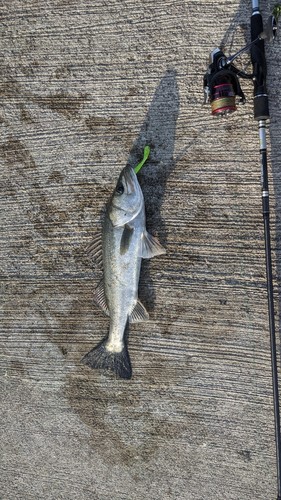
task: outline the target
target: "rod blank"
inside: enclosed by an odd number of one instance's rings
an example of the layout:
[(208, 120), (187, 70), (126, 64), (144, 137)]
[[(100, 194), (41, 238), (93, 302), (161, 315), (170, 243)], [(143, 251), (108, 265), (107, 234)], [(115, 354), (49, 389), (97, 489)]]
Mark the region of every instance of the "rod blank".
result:
[[(276, 340), (274, 300), (272, 268), (270, 228), (270, 213), (267, 160), (266, 133), (266, 120), (269, 119), (269, 113), (268, 98), (266, 86), (266, 77), (267, 73), (264, 44), (264, 40), (260, 38), (251, 46), (251, 58), (253, 67), (254, 95), (254, 118), (259, 121), (260, 156), (262, 175), (262, 209), (264, 224), (264, 232), (265, 252), (267, 283), (268, 311), (270, 340), (273, 396), (274, 410), (276, 453), (277, 481), (277, 500), (281, 500), (281, 447), (280, 414), (278, 376)], [(263, 31), (263, 22), (262, 17), (259, 11), (259, 2), (255, 0), (252, 4), (251, 29), (251, 41), (255, 40)]]

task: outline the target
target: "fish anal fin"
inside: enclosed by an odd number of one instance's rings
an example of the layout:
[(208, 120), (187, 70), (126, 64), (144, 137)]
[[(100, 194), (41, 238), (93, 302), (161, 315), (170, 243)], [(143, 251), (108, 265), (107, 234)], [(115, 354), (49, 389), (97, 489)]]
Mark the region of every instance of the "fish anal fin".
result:
[(139, 255), (143, 258), (151, 258), (158, 255), (165, 254), (166, 250), (162, 246), (157, 238), (153, 236), (149, 233), (145, 230), (142, 236), (141, 255)]
[(97, 288), (95, 289), (93, 294), (94, 300), (98, 306), (102, 309), (104, 313), (108, 316), (110, 315), (109, 310), (107, 304), (104, 287), (104, 281), (102, 280), (99, 284)]
[(129, 317), (129, 322), (131, 323), (135, 323), (147, 321), (149, 318), (149, 314), (144, 306), (141, 302), (142, 301), (138, 300), (136, 305)]

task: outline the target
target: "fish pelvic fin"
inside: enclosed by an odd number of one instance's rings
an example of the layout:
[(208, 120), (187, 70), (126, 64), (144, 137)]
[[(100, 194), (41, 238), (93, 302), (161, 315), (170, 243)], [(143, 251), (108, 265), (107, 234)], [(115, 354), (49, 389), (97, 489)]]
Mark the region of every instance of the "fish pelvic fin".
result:
[(104, 340), (83, 357), (81, 361), (86, 365), (93, 369), (101, 369), (107, 371), (111, 371), (115, 373), (118, 378), (131, 379), (132, 375), (132, 371), (130, 359), (127, 347), (125, 344), (121, 352), (115, 352), (109, 351), (106, 347), (107, 339)]

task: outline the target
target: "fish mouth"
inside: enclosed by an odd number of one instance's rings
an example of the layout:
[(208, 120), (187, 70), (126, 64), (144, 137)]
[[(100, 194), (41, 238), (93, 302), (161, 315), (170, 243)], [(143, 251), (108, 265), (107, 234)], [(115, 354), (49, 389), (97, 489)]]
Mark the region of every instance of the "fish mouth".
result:
[(120, 226), (131, 220), (138, 215), (142, 208), (144, 203), (142, 191), (135, 172), (133, 168), (128, 164), (122, 171), (117, 182), (117, 189), (120, 185), (122, 193), (114, 191), (112, 196), (110, 205), (108, 210), (110, 219), (114, 227), (115, 226)]
[(125, 181), (128, 194), (132, 193), (133, 192), (137, 189), (138, 185), (138, 180), (133, 168), (129, 165), (125, 167), (123, 172), (124, 178)]

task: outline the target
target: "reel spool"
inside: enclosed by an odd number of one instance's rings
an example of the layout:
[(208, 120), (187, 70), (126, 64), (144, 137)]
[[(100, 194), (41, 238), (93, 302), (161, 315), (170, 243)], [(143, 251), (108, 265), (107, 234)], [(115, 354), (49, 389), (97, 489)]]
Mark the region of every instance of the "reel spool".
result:
[(230, 114), (237, 110), (235, 99), (235, 94), (232, 83), (221, 83), (213, 86), (213, 93), (211, 97), (210, 103), (211, 105), (212, 115), (217, 116), (225, 116)]

